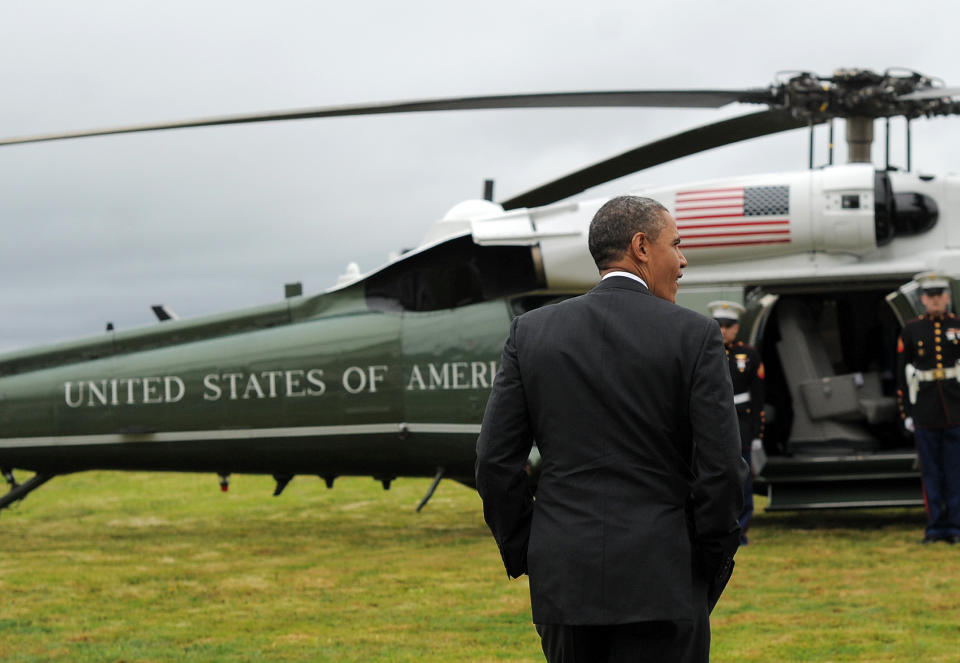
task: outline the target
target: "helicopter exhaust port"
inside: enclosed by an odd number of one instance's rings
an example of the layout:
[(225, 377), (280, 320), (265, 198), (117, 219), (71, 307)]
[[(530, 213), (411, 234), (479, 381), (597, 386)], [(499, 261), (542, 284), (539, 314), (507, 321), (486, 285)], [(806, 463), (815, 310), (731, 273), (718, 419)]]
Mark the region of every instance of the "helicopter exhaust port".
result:
[(876, 170), (874, 192), (874, 221), (877, 247), (890, 243), (896, 236), (910, 236), (926, 232), (935, 226), (939, 217), (939, 210), (936, 202), (931, 196), (915, 192), (894, 192), (888, 172)]

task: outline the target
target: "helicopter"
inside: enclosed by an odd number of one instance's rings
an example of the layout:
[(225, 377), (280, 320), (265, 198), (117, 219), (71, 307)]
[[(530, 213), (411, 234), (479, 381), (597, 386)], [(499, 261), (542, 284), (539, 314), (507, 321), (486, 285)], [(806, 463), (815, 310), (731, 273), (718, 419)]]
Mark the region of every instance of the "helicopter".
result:
[[(763, 105), (765, 109), (680, 132), (594, 164), (498, 203), (489, 184), (483, 199), (461, 202), (430, 227), (419, 245), (365, 275), (352, 266), (334, 287), (310, 296), (291, 283), (281, 303), (183, 320), (160, 308), (157, 326), (108, 331), (87, 338), (0, 355), (0, 468), (10, 488), (0, 499), (0, 512), (56, 476), (88, 470), (215, 472), (226, 490), (231, 473), (270, 474), (278, 496), (295, 475), (319, 475), (330, 488), (338, 476), (372, 476), (388, 488), (396, 477), (433, 477), (421, 509), (444, 477), (472, 486), (476, 436), (512, 317), (588, 290), (599, 280), (585, 241), (589, 222), (605, 200), (567, 200), (597, 185), (685, 156), (756, 137), (805, 128), (811, 133), (809, 171), (734, 177), (628, 192), (658, 199), (677, 220), (688, 262), (677, 303), (703, 311), (711, 298), (740, 299), (747, 306), (740, 337), (759, 348), (767, 373), (765, 464), (753, 485), (770, 496), (769, 510), (920, 505), (923, 498), (913, 445), (900, 426), (895, 395), (895, 346), (899, 328), (920, 309), (913, 275), (926, 269), (960, 275), (960, 232), (950, 215), (960, 197), (960, 177), (914, 174), (909, 163), (910, 122), (916, 118), (958, 114), (957, 90), (916, 72), (842, 69), (828, 77), (796, 72), (767, 87), (738, 90), (645, 90), (525, 94), (377, 103), (212, 118), (0, 140), (0, 146), (192, 127), (395, 113), (565, 107), (719, 108), (731, 103)], [(907, 119), (908, 165), (902, 172), (889, 166), (889, 118)], [(887, 167), (876, 170), (871, 157), (874, 121), (887, 121)], [(814, 126), (830, 125), (830, 163), (813, 168)], [(833, 123), (845, 119), (849, 163), (833, 164)], [(535, 479), (539, 455), (533, 446), (528, 464)], [(35, 473), (20, 484), (15, 469)]]

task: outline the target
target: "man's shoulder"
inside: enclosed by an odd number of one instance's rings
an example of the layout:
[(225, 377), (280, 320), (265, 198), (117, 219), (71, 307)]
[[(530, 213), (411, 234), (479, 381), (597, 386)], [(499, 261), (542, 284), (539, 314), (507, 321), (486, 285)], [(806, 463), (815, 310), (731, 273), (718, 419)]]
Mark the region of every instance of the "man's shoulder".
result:
[(719, 328), (715, 321), (711, 318), (698, 312), (678, 304), (656, 297), (650, 297), (655, 301), (654, 308), (654, 312), (672, 326), (682, 326), (689, 328), (697, 326), (704, 327), (711, 330), (716, 329), (719, 337)]
[(654, 295), (638, 284), (639, 288), (622, 288), (603, 290), (596, 288), (585, 294), (585, 298), (606, 296), (610, 295), (627, 297), (631, 298), (631, 307), (627, 311), (641, 311), (645, 315), (653, 315), (674, 325), (689, 324), (716, 327), (716, 322), (707, 316), (691, 309)]
[(622, 287), (615, 287), (620, 283), (610, 284), (605, 281), (593, 289), (583, 294), (537, 308), (522, 314), (519, 321), (523, 324), (541, 324), (558, 316), (575, 315), (579, 310), (601, 305), (607, 297), (625, 297), (631, 300), (630, 306), (617, 309), (618, 313), (627, 316), (631, 314), (649, 316), (653, 319), (661, 321), (668, 326), (690, 328), (696, 326), (712, 327), (716, 325), (712, 319), (700, 313), (653, 295), (639, 284), (634, 284), (627, 279), (616, 279), (622, 282)]
[(583, 300), (585, 294), (570, 297), (546, 304), (523, 313), (517, 318), (523, 322), (538, 322), (556, 315), (562, 315), (566, 312), (583, 305)]

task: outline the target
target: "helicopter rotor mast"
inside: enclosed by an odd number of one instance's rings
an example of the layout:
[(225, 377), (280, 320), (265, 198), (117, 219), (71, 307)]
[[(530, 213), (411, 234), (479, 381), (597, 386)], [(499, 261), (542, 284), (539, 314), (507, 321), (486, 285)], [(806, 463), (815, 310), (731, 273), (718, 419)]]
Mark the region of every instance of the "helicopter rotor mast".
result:
[[(794, 118), (807, 120), (811, 124), (839, 118), (846, 119), (846, 136), (849, 163), (868, 163), (872, 161), (871, 149), (874, 138), (873, 121), (879, 118), (888, 118), (899, 116), (905, 117), (908, 123), (913, 119), (922, 116), (950, 115), (960, 113), (960, 103), (951, 98), (960, 94), (960, 88), (947, 88), (940, 86), (936, 80), (913, 71), (892, 69), (880, 74), (864, 69), (839, 69), (832, 76), (822, 78), (807, 72), (793, 73), (790, 78), (772, 89), (776, 100), (773, 105), (789, 111)], [(910, 160), (908, 144), (908, 165)]]

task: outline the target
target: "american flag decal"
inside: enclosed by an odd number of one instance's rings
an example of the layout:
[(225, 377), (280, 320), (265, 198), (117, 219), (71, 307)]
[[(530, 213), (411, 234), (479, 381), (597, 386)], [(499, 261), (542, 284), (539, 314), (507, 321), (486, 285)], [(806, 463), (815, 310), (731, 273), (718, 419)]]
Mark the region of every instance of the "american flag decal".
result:
[(789, 185), (776, 186), (736, 187), (679, 191), (675, 198), (675, 216), (682, 241), (681, 249), (710, 248), (778, 244), (789, 244), (791, 240), (789, 213)]

